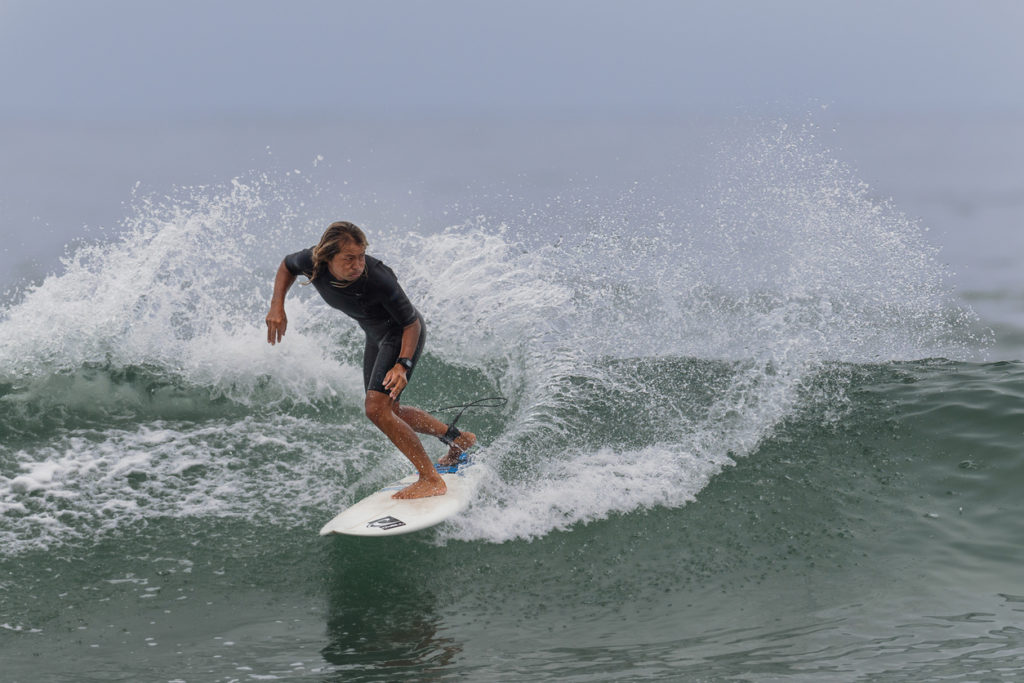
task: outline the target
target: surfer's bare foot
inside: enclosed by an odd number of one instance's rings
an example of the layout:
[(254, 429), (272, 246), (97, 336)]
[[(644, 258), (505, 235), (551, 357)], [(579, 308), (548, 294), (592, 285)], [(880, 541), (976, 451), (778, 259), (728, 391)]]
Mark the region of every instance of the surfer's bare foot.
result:
[(410, 499), (421, 498), (444, 495), (447, 489), (444, 481), (439, 474), (428, 478), (421, 475), (417, 481), (409, 486), (393, 494), (392, 498), (399, 499)]
[(449, 449), (448, 453), (437, 462), (443, 466), (450, 466), (458, 463), (460, 455), (471, 448), (476, 442), (475, 434), (467, 431), (462, 431), (460, 435)]

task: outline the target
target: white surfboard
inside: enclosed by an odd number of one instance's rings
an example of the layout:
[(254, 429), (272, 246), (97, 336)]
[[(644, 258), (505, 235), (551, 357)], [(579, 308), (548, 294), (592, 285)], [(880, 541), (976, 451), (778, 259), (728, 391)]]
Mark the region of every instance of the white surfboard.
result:
[(473, 467), (471, 458), (454, 467), (438, 467), (447, 487), (445, 495), (414, 499), (396, 499), (392, 497), (395, 492), (415, 482), (419, 476), (415, 473), (388, 485), (354, 504), (336, 516), (319, 531), (320, 535), (341, 534), (359, 536), (392, 536), (413, 532), (433, 526), (462, 511), (467, 507), (474, 492), (478, 469)]

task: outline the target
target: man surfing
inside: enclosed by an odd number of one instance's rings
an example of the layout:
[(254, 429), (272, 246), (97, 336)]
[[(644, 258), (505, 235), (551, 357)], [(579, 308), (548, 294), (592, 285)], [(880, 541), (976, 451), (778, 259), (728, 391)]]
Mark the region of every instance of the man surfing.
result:
[(447, 425), (423, 410), (401, 404), (398, 397), (408, 384), (425, 344), (426, 336), (425, 321), (409, 300), (391, 268), (365, 252), (369, 242), (362, 230), (352, 223), (342, 221), (330, 224), (316, 246), (285, 256), (277, 271), (269, 313), (266, 317), (269, 344), (274, 345), (283, 340), (287, 326), (284, 303), (287, 292), (301, 273), (314, 286), (326, 303), (355, 319), (366, 335), (363, 365), (366, 415), (415, 466), (419, 474), (417, 481), (394, 494), (394, 498), (417, 498), (444, 495), (446, 486), (415, 433), (433, 435), (449, 445), (449, 452), (438, 462), (443, 466), (458, 463), (459, 456), (476, 443), (475, 435)]

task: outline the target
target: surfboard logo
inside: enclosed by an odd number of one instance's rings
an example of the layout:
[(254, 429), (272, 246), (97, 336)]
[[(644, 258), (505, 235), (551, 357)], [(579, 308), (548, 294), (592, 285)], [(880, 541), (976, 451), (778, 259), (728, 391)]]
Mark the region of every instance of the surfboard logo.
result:
[(378, 528), (383, 530), (387, 530), (403, 526), (405, 526), (405, 522), (391, 516), (388, 516), (373, 520), (367, 523), (367, 528)]

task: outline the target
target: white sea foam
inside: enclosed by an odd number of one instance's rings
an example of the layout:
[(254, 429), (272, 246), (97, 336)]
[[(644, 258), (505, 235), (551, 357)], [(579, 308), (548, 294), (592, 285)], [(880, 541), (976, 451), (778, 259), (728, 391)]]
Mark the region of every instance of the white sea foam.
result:
[[(696, 216), (629, 192), (616, 206), (585, 208), (567, 198), (517, 224), (478, 217), (429, 235), (367, 225), (373, 253), (391, 265), (428, 321), (428, 352), (440, 368), (472, 370), (474, 380), (456, 391), (467, 399), (499, 393), (510, 398), (496, 433), (481, 434), (488, 477), (469, 513), (441, 529), (440, 539), (525, 539), (632, 510), (687, 504), (722, 467), (754, 451), (775, 426), (798, 410), (812, 379), (826, 362), (871, 362), (956, 354), (976, 342), (964, 333), (970, 314), (951, 305), (944, 270), (918, 225), (872, 194), (804, 130), (783, 129), (737, 152)], [(223, 515), (272, 518), (316, 526), (309, 508), (328, 516), (335, 506), (403, 471), (403, 461), (361, 417), (360, 332), (307, 288), (296, 287), (288, 301), (289, 331), (282, 345), (268, 346), (263, 325), (274, 270), (282, 255), (312, 243), (323, 226), (297, 220), (295, 203), (266, 178), (218, 189), (196, 188), (162, 204), (142, 199), (116, 239), (71, 251), (61, 273), (50, 277), (5, 311), (0, 326), (0, 383), (11, 387), (0, 399), (11, 414), (25, 413), (17, 428), (32, 433), (36, 412), (74, 415), (97, 424), (64, 428), (59, 423), (34, 441), (0, 451), (0, 501), (4, 547), (39, 545), (108, 531), (143, 517)], [(545, 220), (564, 224), (569, 213), (583, 222), (560, 237), (545, 233)], [(714, 363), (714, 392), (702, 367), (687, 371), (671, 363), (686, 360)], [(617, 423), (627, 407), (631, 422)]]
[[(536, 296), (552, 305), (539, 329), (559, 332), (531, 337), (523, 351), (512, 333), (505, 358), (526, 357), (514, 426), (496, 441), (497, 451), (507, 454), (498, 471), (523, 471), (508, 460), (521, 458), (532, 474), (490, 479), (486, 491), (464, 518), (448, 526), (444, 538), (503, 540), (541, 536), (549, 531), (655, 505), (683, 506), (732, 458), (748, 455), (781, 421), (794, 414), (811, 393), (812, 380), (828, 362), (873, 362), (964, 354), (982, 343), (967, 332), (974, 316), (953, 304), (945, 271), (919, 225), (871, 196), (870, 189), (814, 141), (813, 127), (783, 128), (732, 155), (702, 224), (696, 228), (655, 221), (645, 226), (627, 211), (602, 215), (603, 231), (572, 243), (533, 252), (534, 258), (565, 290), (550, 298), (541, 284)], [(729, 380), (697, 411), (683, 391), (659, 396), (608, 372), (601, 358), (633, 360), (685, 357), (719, 360), (728, 364)], [(594, 391), (627, 394), (658, 426), (658, 441), (641, 449), (586, 448), (593, 421), (562, 419), (560, 406), (585, 402)], [(666, 420), (665, 401), (679, 401), (679, 420)], [(616, 421), (614, 413), (590, 418)]]
[[(325, 317), (307, 298), (295, 298), (289, 310), (295, 324), (286, 345), (276, 349), (269, 347), (262, 321), (268, 299), (268, 264), (252, 260), (262, 251), (256, 234), (265, 231), (267, 187), (234, 182), (223, 194), (197, 188), (184, 192), (185, 197), (162, 204), (142, 200), (114, 240), (79, 247), (63, 259), (64, 272), (50, 276), (43, 283), (27, 292), (20, 303), (4, 312), (0, 342), (0, 380), (30, 386), (36, 381), (94, 366), (116, 369), (153, 367), (188, 384), (237, 401), (248, 401), (258, 386), (264, 388), (259, 400), (277, 397), (322, 398), (344, 393), (355, 371), (335, 361), (316, 321)], [(94, 399), (108, 393), (100, 386)]]

